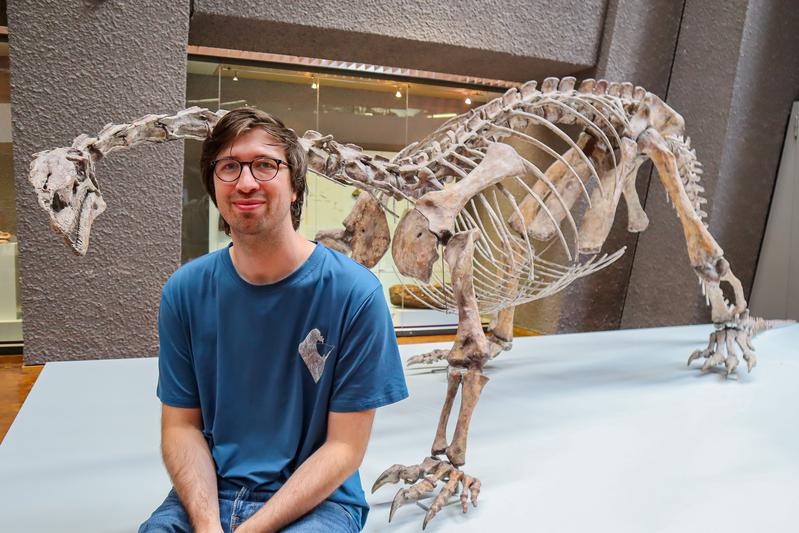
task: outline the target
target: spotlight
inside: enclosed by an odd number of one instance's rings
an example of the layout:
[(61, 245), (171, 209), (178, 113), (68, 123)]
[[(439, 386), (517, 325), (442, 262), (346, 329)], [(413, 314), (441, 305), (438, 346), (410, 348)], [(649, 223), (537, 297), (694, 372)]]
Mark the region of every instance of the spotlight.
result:
[(395, 94), (395, 97), (400, 98), (402, 97), (402, 94), (400, 90), (398, 89)]
[(234, 82), (239, 81), (237, 74), (237, 70), (234, 74), (233, 80)]
[(314, 81), (311, 86), (312, 89), (315, 90), (318, 88), (318, 85), (316, 81)]
[(472, 100), (468, 97), (466, 97), (464, 101), (466, 105), (470, 105), (472, 104)]

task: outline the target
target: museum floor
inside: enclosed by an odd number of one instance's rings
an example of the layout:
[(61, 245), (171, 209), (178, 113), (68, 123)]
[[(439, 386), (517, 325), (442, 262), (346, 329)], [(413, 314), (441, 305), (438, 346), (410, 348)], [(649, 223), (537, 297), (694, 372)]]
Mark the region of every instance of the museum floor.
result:
[[(798, 325), (767, 332), (755, 340), (759, 364), (750, 375), (743, 369), (731, 378), (684, 365), (690, 351), (705, 345), (711, 325), (689, 326), (517, 338), (512, 350), (486, 365), (487, 383), (470, 428), (466, 472), (483, 480), (479, 506), (463, 516), (457, 504), (446, 507), (427, 527), (428, 532), (532, 531), (562, 533), (611, 530), (615, 533), (796, 532), (795, 504), (799, 499), (799, 446)], [(162, 501), (170, 485), (158, 453), (160, 405), (153, 394), (158, 370), (155, 358), (47, 363), (0, 448), (0, 499), (5, 507), (0, 517), (1, 531), (107, 533), (131, 531)], [(409, 399), (380, 409), (361, 471), (362, 484), (368, 488), (382, 470), (394, 463), (413, 464), (427, 455), (446, 386), (446, 373), (442, 369), (408, 369)], [(385, 523), (397, 486), (388, 486), (366, 496), (371, 508), (365, 532), (411, 533), (420, 531), (424, 512), (412, 504), (398, 510), (390, 526)], [(445, 344), (413, 344), (399, 347), (403, 359)]]
[(0, 443), (4, 438), (7, 432), (29, 392), (39, 375), (44, 365), (37, 365), (23, 366), (21, 355), (5, 355), (0, 357)]

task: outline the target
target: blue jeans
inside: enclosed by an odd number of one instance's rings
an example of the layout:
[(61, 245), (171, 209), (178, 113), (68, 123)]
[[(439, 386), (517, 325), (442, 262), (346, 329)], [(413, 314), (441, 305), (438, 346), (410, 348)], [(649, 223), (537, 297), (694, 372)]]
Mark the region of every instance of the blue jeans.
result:
[[(359, 533), (360, 526), (345, 507), (335, 502), (324, 501), (308, 513), (281, 530), (282, 533)], [(251, 492), (245, 487), (238, 489), (219, 489), (218, 494), (221, 522), (224, 533), (230, 533), (244, 521), (258, 511), (272, 494), (271, 492)], [(173, 488), (169, 493), (165, 500), (139, 528), (139, 533), (157, 532), (162, 533), (191, 533), (192, 529), (186, 512)]]

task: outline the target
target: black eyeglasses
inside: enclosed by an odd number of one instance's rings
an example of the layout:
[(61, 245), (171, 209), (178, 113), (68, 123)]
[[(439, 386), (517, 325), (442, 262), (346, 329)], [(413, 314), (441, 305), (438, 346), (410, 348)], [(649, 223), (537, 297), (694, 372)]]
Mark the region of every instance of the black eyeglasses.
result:
[(257, 181), (265, 182), (274, 179), (280, 169), (280, 164), (288, 168), (288, 164), (284, 161), (274, 158), (264, 156), (256, 158), (251, 161), (241, 161), (231, 158), (223, 158), (211, 162), (216, 177), (222, 181), (227, 182), (234, 182), (238, 180), (242, 172), (243, 166), (248, 165), (251, 173)]

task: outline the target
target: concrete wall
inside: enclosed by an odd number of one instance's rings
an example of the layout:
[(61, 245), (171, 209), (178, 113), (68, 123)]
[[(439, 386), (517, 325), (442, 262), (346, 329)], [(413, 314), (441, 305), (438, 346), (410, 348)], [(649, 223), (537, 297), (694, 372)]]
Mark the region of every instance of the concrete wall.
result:
[[(667, 101), (684, 115), (687, 131), (704, 166), (703, 184), (709, 203), (709, 228), (724, 250), (734, 272), (741, 280), (748, 295), (751, 288), (792, 101), (799, 97), (799, 10), (792, 0), (752, 1), (688, 0), (685, 7)], [(681, 228), (658, 183), (652, 183), (646, 202), (646, 210), (652, 222), (649, 230), (641, 235), (636, 252), (621, 327), (637, 327), (709, 321), (709, 314), (697, 289), (696, 276), (690, 268)]]
[(594, 65), (600, 44), (606, 0), (466, 0), (455, 3), (402, 0), (320, 2), (313, 0), (276, 0), (268, 2), (257, 0), (194, 0), (190, 44), (333, 59), (520, 81), (552, 75), (565, 75)]
[(22, 285), (23, 321), (26, 363), (71, 359), (112, 358), (153, 355), (157, 353), (156, 319), (161, 286), (178, 265), (180, 256), (182, 168), (182, 143), (147, 147), (115, 155), (97, 165), (97, 173), (108, 210), (95, 221), (89, 253), (85, 258), (74, 257), (61, 239), (54, 235), (25, 176), (33, 152), (68, 145), (79, 133), (95, 133), (108, 122), (125, 122), (150, 112), (171, 112), (184, 106), (186, 49), (189, 17), (189, 3), (152, 0), (134, 3), (81, 1), (16, 0), (8, 3), (10, 46), (14, 151)]

